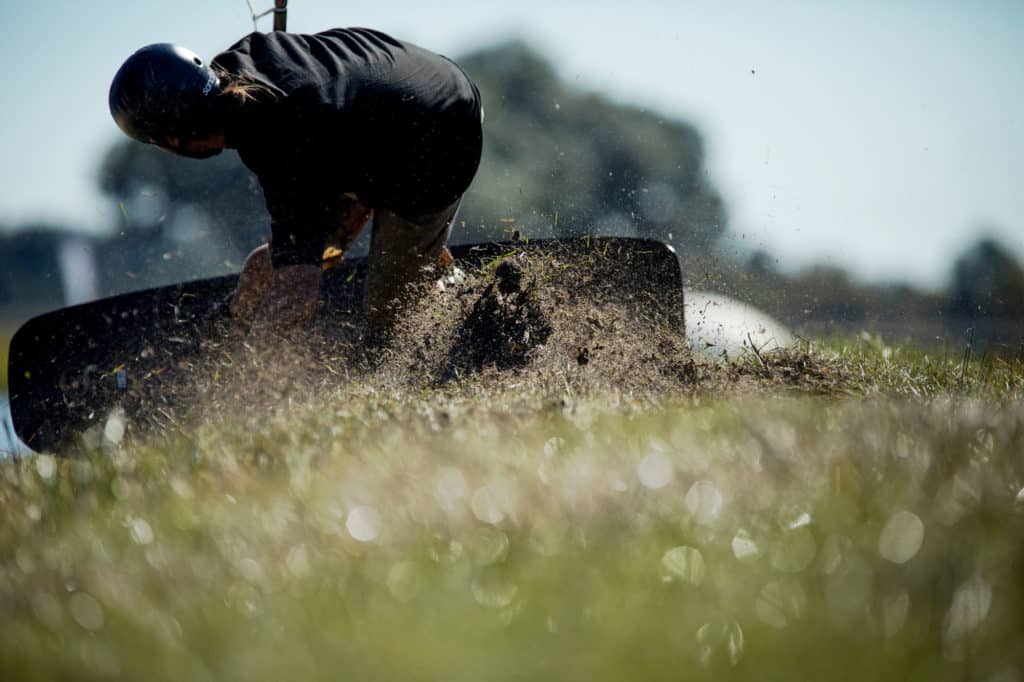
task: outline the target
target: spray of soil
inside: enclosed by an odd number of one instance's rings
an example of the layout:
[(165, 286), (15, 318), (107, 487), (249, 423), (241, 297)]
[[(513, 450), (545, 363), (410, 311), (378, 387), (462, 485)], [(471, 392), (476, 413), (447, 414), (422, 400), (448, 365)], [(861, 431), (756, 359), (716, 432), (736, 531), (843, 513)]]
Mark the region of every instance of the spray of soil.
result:
[[(620, 254), (590, 250), (522, 248), (469, 269), (448, 268), (414, 293), (389, 336), (373, 334), (347, 282), (325, 278), (325, 299), (320, 311), (308, 327), (285, 334), (269, 331), (257, 332), (226, 318), (213, 324), (196, 354), (146, 390), (129, 415), (138, 432), (223, 418), (251, 418), (286, 410), (348, 409), (354, 404), (396, 414), (414, 403), (413, 411), (445, 413), (452, 409), (498, 409), (512, 412), (565, 407), (581, 400), (598, 399), (615, 404), (649, 407), (703, 393), (800, 383), (790, 373), (775, 371), (778, 358), (761, 357), (730, 367), (695, 360), (687, 347), (682, 317), (683, 291), (640, 267), (624, 263)], [(815, 368), (801, 365), (800, 376), (813, 377)], [(795, 361), (814, 364), (809, 357)]]

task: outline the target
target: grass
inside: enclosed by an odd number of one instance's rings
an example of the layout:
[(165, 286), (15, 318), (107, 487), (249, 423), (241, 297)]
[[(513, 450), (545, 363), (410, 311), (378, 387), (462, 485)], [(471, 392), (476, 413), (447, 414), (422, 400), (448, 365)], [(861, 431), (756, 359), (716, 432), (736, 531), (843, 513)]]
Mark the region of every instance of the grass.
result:
[(493, 680), (846, 679), (1018, 679), (1024, 670), (1019, 634), (1024, 631), (1024, 426), (1024, 367), (1019, 359), (981, 359), (963, 369), (958, 358), (938, 358), (864, 338), (816, 349), (746, 358), (729, 367), (697, 366), (693, 389), (667, 398), (603, 392), (568, 394), (560, 381), (526, 396), (513, 380), (468, 379), (457, 387), (415, 393), (381, 392), (356, 381), (332, 398), (273, 412), (217, 417), (174, 431), (103, 444), (75, 459), (36, 458), (0, 463), (0, 606), (0, 667), (6, 679), (250, 680), (255, 679)]

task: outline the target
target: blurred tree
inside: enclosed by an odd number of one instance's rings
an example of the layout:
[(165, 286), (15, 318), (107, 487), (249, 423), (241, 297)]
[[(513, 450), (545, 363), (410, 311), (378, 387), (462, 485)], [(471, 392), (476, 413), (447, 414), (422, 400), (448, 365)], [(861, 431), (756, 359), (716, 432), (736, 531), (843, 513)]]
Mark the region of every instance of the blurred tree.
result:
[(248, 250), (259, 244), (252, 243), (268, 233), (269, 220), (264, 209), (262, 192), (254, 175), (243, 166), (235, 153), (229, 152), (201, 161), (178, 156), (148, 145), (126, 139), (117, 143), (108, 151), (100, 169), (100, 190), (120, 203), (123, 230), (138, 232), (156, 231), (181, 241), (188, 241), (188, 234), (189, 226), (175, 223), (182, 210), (199, 211), (225, 240), (241, 249)]
[(723, 200), (707, 179), (702, 138), (694, 127), (638, 108), (616, 104), (602, 96), (586, 93), (560, 79), (549, 62), (522, 42), (510, 42), (465, 56), (459, 61), (481, 88), (486, 113), (484, 154), (480, 172), (465, 202), (463, 214), (470, 238), (494, 238), (496, 225), (514, 225), (529, 235), (543, 236), (593, 233), (648, 236), (673, 243), (683, 255), (706, 256), (725, 228), (726, 218)]
[(30, 313), (62, 306), (66, 300), (58, 253), (58, 244), (64, 237), (59, 229), (43, 225), (32, 225), (14, 232), (0, 234), (0, 320), (17, 317), (23, 313)]
[(1006, 248), (991, 238), (982, 238), (955, 261), (948, 293), (948, 311), (953, 316), (972, 318), (995, 318), (1024, 320), (1024, 269)]
[(100, 167), (99, 184), (101, 191), (115, 204), (118, 223), (116, 232), (98, 246), (97, 254), (105, 294), (170, 283), (183, 279), (209, 276), (237, 270), (247, 252), (265, 240), (269, 234), (269, 219), (264, 208), (262, 192), (254, 175), (243, 166), (235, 153), (230, 151), (208, 160), (200, 161), (178, 156), (148, 145), (125, 139), (114, 144), (108, 151)]
[(751, 254), (748, 260), (748, 267), (753, 274), (764, 276), (774, 274), (776, 270), (777, 259), (773, 259), (772, 255), (764, 249), (758, 249)]

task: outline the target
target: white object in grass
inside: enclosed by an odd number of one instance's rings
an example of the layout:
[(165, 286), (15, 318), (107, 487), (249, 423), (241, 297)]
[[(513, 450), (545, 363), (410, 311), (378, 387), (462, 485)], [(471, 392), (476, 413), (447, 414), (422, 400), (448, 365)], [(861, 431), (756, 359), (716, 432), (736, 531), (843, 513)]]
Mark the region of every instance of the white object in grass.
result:
[(793, 335), (783, 324), (759, 309), (722, 294), (687, 290), (684, 297), (685, 322), (688, 345), (695, 353), (718, 360), (732, 359), (752, 351), (751, 343), (758, 353), (792, 346), (795, 342)]

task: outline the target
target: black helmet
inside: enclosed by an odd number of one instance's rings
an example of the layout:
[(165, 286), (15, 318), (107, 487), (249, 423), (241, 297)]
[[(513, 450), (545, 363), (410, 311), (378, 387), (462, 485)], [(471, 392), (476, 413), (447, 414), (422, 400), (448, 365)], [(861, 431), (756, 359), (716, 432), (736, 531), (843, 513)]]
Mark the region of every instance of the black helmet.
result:
[(199, 137), (216, 131), (219, 123), (216, 106), (216, 96), (220, 91), (220, 80), (214, 71), (197, 55), (188, 49), (168, 43), (160, 43), (143, 47), (130, 56), (116, 73), (110, 88), (109, 103), (111, 113), (117, 124), (127, 135), (144, 142), (158, 142), (170, 136), (185, 138)]

